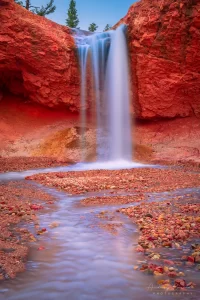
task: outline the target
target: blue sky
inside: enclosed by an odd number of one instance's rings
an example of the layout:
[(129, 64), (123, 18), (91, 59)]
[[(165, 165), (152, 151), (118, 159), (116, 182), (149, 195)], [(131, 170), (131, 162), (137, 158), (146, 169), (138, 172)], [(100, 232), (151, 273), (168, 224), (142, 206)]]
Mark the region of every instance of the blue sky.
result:
[[(123, 16), (125, 16), (129, 8), (136, 0), (76, 0), (76, 5), (78, 12), (80, 22), (78, 26), (82, 29), (87, 30), (90, 23), (95, 22), (99, 26), (98, 31), (102, 31), (107, 23), (113, 25), (119, 21)], [(55, 4), (57, 8), (55, 12), (47, 17), (58, 23), (63, 25), (65, 24), (65, 20), (67, 16), (67, 11), (69, 6), (70, 0), (54, 0)], [(31, 0), (31, 4), (36, 6), (45, 5), (49, 0)]]

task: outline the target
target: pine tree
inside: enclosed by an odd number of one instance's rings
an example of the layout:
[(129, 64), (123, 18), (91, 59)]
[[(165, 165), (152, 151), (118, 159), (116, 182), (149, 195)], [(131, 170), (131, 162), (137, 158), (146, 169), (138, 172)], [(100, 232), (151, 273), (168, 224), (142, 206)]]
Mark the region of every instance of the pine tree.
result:
[(73, 28), (77, 28), (77, 27), (79, 23), (79, 22), (76, 6), (76, 2), (73, 0), (71, 0), (69, 6), (68, 13), (67, 11), (68, 18), (66, 20), (66, 25), (69, 27)]
[(26, 1), (25, 6), (25, 8), (28, 10), (30, 10), (30, 6), (31, 6), (30, 0), (26, 0), (25, 3)]
[(48, 2), (47, 4), (44, 8), (43, 4), (41, 8), (35, 8), (34, 12), (39, 15), (42, 16), (44, 16), (52, 13), (56, 10), (56, 6), (54, 4), (54, 0), (50, 0), (49, 4)]
[(103, 32), (107, 31), (111, 29), (111, 25), (107, 24), (104, 29), (103, 31), (105, 31)]
[(94, 32), (96, 31), (98, 27), (95, 23), (91, 23), (88, 28), (89, 31)]
[(25, 0), (25, 6), (23, 2), (24, 1), (14, 0), (16, 3), (22, 6), (28, 10), (30, 10), (31, 5), (30, 0)]

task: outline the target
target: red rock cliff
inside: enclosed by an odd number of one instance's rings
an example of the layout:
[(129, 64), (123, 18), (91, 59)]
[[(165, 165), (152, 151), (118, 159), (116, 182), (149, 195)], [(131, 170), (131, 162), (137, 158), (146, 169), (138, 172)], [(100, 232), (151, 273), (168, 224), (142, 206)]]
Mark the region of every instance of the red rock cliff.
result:
[(50, 107), (60, 106), (64, 106), (69, 109), (73, 110), (78, 108), (79, 104), (79, 78), (78, 61), (76, 55), (75, 46), (73, 38), (70, 34), (70, 30), (66, 26), (61, 26), (43, 17), (37, 16), (18, 5), (12, 0), (0, 0), (0, 91), (2, 99), (2, 93), (8, 92), (28, 99)]
[(200, 18), (200, 0), (143, 0), (131, 6), (126, 17), (119, 22), (125, 22), (128, 26), (129, 43), (131, 59), (131, 69), (133, 74), (134, 88), (133, 94), (135, 99), (137, 116), (142, 119), (159, 118), (171, 118), (179, 116), (182, 117), (194, 115), (200, 118)]

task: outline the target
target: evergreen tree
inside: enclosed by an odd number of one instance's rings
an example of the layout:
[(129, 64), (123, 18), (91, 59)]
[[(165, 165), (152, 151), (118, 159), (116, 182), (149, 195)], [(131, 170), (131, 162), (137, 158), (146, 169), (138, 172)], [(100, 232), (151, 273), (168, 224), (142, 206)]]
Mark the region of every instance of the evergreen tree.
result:
[(37, 6), (34, 11), (35, 13), (41, 16), (44, 16), (52, 13), (56, 10), (56, 6), (54, 4), (54, 0), (50, 0), (45, 7), (42, 4), (41, 8), (37, 8)]
[(23, 1), (15, 0), (14, 0), (16, 3), (22, 6), (28, 10), (30, 10), (31, 5), (30, 0), (25, 0), (25, 6)]
[(30, 6), (31, 6), (30, 0), (26, 0), (25, 3), (25, 8), (28, 10), (30, 10)]
[(66, 25), (69, 27), (73, 28), (77, 28), (77, 27), (79, 23), (79, 22), (76, 6), (76, 1), (72, 0), (71, 0), (69, 6), (69, 8), (67, 14), (68, 16), (66, 20)]
[(103, 31), (105, 31), (103, 32), (107, 31), (111, 29), (111, 25), (107, 24), (104, 29)]
[(95, 23), (91, 23), (88, 28), (89, 31), (94, 32), (96, 31), (98, 27)]

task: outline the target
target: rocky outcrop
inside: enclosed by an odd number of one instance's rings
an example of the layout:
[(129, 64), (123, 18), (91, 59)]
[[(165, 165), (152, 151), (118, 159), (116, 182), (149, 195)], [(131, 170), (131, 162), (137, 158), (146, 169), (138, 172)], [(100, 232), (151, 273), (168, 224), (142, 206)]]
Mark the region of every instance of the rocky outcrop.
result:
[[(3, 101), (0, 101), (0, 165), (2, 165), (1, 158), (11, 158), (11, 163), (15, 157), (19, 167), (20, 161), (19, 157), (25, 157), (24, 163), (20, 165), (30, 164), (33, 166), (47, 165), (56, 160), (64, 162), (76, 162), (81, 160), (82, 154), (82, 143), (79, 113), (57, 108), (49, 108), (33, 102), (23, 102), (20, 97), (8, 95), (10, 96), (5, 95)], [(86, 127), (85, 141), (87, 148), (85, 151), (85, 156), (88, 161), (94, 159), (96, 151), (95, 147), (96, 144), (95, 129)], [(3, 168), (12, 164), (7, 161)], [(34, 159), (29, 161), (27, 157), (31, 157)], [(45, 159), (34, 160), (37, 158), (46, 158)]]
[(117, 25), (122, 22), (128, 24), (128, 31), (131, 66), (133, 81), (133, 92), (137, 117), (142, 119), (183, 117), (195, 115), (200, 118), (200, 17), (200, 1), (196, 0), (141, 0), (130, 7), (127, 16), (121, 20)]
[(49, 107), (57, 107), (61, 106), (71, 110), (78, 110), (79, 106), (79, 88), (80, 84), (78, 63), (74, 40), (70, 33), (70, 29), (65, 26), (59, 25), (43, 17), (38, 16), (26, 10), (17, 4), (12, 0), (0, 0), (0, 20), (1, 24), (0, 29), (0, 100), (6, 92), (25, 98), (32, 102), (36, 102)]
[(200, 120), (195, 117), (186, 117), (185, 119), (178, 118), (167, 120), (160, 120), (155, 122), (151, 121), (148, 122), (144, 121), (137, 124), (135, 132), (134, 138), (136, 145), (135, 154), (137, 158), (141, 161), (152, 161), (164, 163), (169, 162), (196, 162), (200, 167), (200, 142), (199, 138), (200, 134)]

